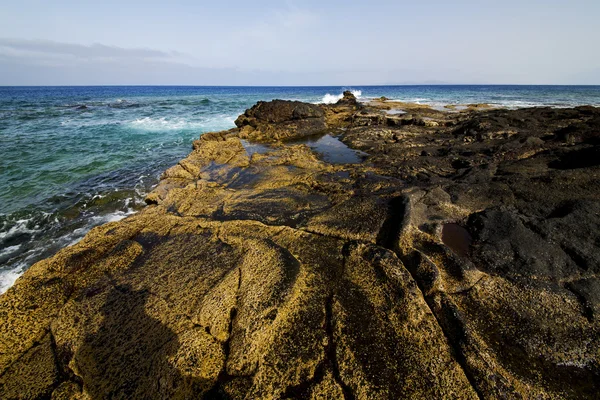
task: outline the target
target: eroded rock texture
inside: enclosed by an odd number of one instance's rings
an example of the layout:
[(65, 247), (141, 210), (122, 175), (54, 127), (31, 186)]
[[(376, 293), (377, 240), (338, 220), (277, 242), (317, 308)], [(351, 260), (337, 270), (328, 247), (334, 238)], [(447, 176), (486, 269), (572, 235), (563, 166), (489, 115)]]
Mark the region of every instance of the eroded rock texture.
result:
[[(148, 197), (148, 207), (132, 217), (94, 229), (81, 242), (30, 268), (0, 300), (0, 397), (70, 399), (136, 398), (324, 399), (474, 398), (597, 398), (600, 388), (600, 166), (599, 149), (600, 111), (594, 108), (471, 111), (451, 113), (417, 107), (397, 116), (384, 112), (393, 105), (360, 106), (348, 96), (336, 106), (316, 106), (293, 102), (259, 103), (238, 119), (234, 130), (203, 135), (187, 158), (165, 172), (159, 186)], [(363, 164), (329, 165), (307, 146), (279, 141), (324, 131), (339, 136), (346, 144), (371, 154)], [(269, 143), (263, 152), (251, 152), (243, 138)]]

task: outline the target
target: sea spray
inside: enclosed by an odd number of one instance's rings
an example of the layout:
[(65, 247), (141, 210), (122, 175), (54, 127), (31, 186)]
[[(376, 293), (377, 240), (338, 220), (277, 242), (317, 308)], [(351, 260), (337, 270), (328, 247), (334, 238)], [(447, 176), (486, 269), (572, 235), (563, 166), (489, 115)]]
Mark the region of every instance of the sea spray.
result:
[[(333, 95), (329, 93), (326, 93), (321, 100), (321, 103), (326, 104), (334, 104), (343, 98), (343, 94)], [(362, 91), (360, 90), (351, 90), (352, 94), (359, 100), (362, 95)]]

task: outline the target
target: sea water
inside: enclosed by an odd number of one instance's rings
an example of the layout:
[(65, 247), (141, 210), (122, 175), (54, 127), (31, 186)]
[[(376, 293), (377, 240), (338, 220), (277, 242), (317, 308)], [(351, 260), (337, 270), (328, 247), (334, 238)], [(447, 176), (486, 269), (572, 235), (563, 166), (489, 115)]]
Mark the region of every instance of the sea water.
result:
[(392, 99), (441, 107), (447, 104), (487, 103), (507, 107), (542, 106), (565, 107), (585, 104), (600, 105), (600, 87), (588, 86), (419, 86), (335, 87), (118, 87), (0, 87), (0, 293), (5, 292), (30, 265), (80, 240), (92, 227), (128, 216), (144, 206), (143, 199), (157, 182), (161, 173), (189, 153), (192, 141), (205, 132), (232, 128), (236, 117), (259, 100), (285, 99), (319, 103), (333, 103), (340, 99), (344, 90), (352, 90), (361, 101), (384, 96)]

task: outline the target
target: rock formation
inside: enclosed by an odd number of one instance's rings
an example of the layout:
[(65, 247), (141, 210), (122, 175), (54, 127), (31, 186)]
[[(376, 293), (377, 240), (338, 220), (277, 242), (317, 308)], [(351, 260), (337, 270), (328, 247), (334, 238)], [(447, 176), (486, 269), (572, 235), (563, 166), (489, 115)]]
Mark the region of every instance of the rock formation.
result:
[[(435, 398), (596, 398), (600, 390), (600, 114), (599, 108), (499, 110), (447, 112), (416, 108), (403, 115), (391, 115), (380, 107), (359, 105), (349, 99), (332, 106), (318, 106), (286, 101), (261, 102), (239, 117), (233, 130), (202, 135), (189, 156), (165, 172), (158, 187), (148, 197), (148, 208), (124, 220), (95, 228), (82, 241), (31, 267), (0, 300), (0, 398), (100, 399), (104, 398), (359, 399)], [(351, 147), (370, 154), (361, 164), (329, 164), (305, 144), (287, 144), (284, 140), (325, 132), (335, 135)], [(254, 153), (246, 140), (263, 142), (263, 151)]]
[(249, 139), (256, 141), (265, 141), (298, 139), (303, 137), (317, 134), (323, 132), (326, 127), (323, 110), (316, 105), (308, 104), (296, 101), (275, 100), (270, 102), (259, 102), (236, 119), (235, 123), (238, 128), (240, 128), (239, 137)]
[(358, 107), (359, 105), (358, 101), (354, 95), (351, 91), (344, 91), (342, 96), (343, 96), (336, 104), (336, 106), (345, 106)]

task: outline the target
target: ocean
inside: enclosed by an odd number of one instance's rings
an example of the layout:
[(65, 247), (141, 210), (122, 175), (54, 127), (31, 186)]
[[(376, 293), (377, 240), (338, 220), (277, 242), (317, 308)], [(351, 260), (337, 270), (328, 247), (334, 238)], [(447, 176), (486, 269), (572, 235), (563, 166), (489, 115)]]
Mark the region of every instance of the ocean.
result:
[(587, 104), (600, 106), (600, 86), (439, 86), (268, 87), (172, 87), (160, 86), (56, 87), (0, 87), (0, 293), (5, 292), (29, 266), (80, 240), (92, 227), (129, 216), (144, 206), (143, 199), (157, 182), (161, 173), (191, 151), (191, 143), (203, 133), (232, 128), (236, 117), (259, 100), (283, 99), (331, 103), (338, 100), (345, 89), (351, 90), (362, 100), (384, 96), (392, 99), (441, 107), (447, 104), (487, 103), (510, 108), (537, 106), (566, 107)]

